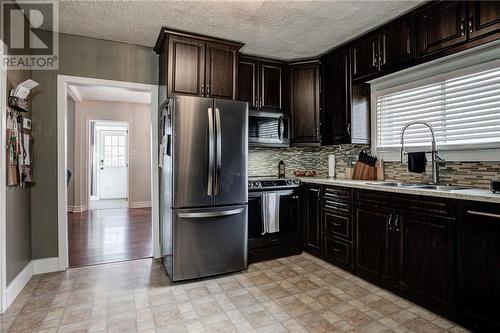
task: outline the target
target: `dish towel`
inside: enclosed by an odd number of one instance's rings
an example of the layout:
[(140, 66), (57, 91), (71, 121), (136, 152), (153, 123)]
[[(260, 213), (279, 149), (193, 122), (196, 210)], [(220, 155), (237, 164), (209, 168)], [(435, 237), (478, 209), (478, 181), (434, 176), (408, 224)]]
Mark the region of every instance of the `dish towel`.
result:
[(425, 152), (415, 152), (411, 153), (408, 153), (408, 170), (409, 172), (418, 173), (425, 173), (426, 169), (426, 163), (427, 161)]
[(263, 229), (262, 234), (279, 232), (279, 216), (280, 200), (280, 196), (278, 193), (274, 193), (265, 193), (261, 195), (262, 207), (262, 217)]

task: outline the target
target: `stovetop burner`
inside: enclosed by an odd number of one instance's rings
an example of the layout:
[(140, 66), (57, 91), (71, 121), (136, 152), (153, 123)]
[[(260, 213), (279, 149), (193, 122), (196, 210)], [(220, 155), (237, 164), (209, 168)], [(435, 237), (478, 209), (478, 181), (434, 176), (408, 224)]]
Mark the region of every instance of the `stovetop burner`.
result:
[(279, 178), (271, 176), (263, 176), (261, 177), (249, 177), (248, 186), (249, 190), (270, 189), (274, 189), (293, 188), (297, 187), (301, 185), (301, 180), (297, 178)]

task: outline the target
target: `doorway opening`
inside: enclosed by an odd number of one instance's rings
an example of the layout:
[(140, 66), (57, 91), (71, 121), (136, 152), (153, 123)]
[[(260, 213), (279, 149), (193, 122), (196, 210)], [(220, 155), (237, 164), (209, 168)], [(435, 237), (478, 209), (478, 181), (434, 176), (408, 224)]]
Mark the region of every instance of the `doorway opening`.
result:
[(89, 125), (90, 140), (89, 144), (90, 148), (90, 157), (89, 161), (90, 177), (90, 187), (89, 210), (101, 209), (127, 208), (129, 199), (128, 192), (128, 168), (129, 164), (128, 157), (128, 123), (96, 121), (92, 120)]
[(68, 268), (144, 258), (153, 256), (152, 176), (153, 164), (151, 109), (151, 91), (136, 89), (108, 84), (74, 84), (67, 85), (66, 107), (67, 113), (66, 140), (67, 206), (67, 226)]

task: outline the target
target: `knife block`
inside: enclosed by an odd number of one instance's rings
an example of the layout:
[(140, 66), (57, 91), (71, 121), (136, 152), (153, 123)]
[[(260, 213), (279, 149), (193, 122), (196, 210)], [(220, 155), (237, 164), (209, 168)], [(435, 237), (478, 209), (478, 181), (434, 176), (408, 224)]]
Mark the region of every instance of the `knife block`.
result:
[(357, 161), (354, 167), (352, 178), (352, 179), (363, 180), (376, 180), (377, 178), (377, 168), (375, 167), (370, 166), (361, 162)]

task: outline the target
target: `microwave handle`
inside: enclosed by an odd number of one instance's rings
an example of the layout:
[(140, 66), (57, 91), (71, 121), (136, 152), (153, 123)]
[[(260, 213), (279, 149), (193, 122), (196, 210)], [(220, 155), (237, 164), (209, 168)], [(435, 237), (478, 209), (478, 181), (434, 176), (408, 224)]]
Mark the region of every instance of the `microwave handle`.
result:
[(280, 116), (278, 120), (278, 136), (280, 141), (283, 141), (284, 131), (285, 130), (284, 126), (284, 120), (282, 116)]

